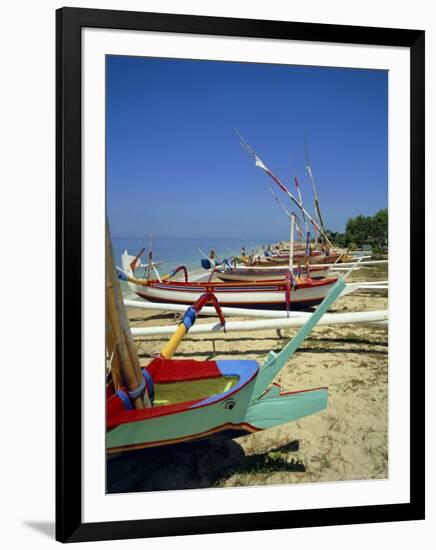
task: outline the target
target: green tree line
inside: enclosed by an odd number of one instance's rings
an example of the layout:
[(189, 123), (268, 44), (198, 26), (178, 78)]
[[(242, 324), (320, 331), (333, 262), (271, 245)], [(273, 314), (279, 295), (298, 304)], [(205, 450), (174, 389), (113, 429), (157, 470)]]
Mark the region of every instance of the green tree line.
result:
[(349, 218), (346, 225), (346, 229), (344, 233), (335, 232), (328, 230), (329, 239), (338, 246), (342, 247), (355, 248), (366, 244), (371, 246), (374, 251), (385, 251), (388, 247), (388, 208), (378, 211), (374, 216), (367, 216), (359, 215), (354, 218)]

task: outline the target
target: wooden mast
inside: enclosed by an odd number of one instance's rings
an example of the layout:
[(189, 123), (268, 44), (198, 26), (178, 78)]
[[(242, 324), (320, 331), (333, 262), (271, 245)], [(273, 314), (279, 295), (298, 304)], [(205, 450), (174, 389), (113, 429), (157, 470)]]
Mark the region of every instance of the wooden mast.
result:
[(325, 232), (307, 211), (299, 202), (289, 190), (283, 184), (265, 165), (257, 155), (254, 151), (242, 137), (235, 129), (235, 130), (239, 137), (242, 145), (246, 150), (255, 160), (255, 165), (265, 171), (270, 178), (274, 180), (277, 184), (290, 198), (298, 207), (302, 211), (312, 224), (316, 230), (320, 232), (331, 249), (335, 249), (328, 238)]
[[(311, 165), (309, 157), (307, 142), (307, 138), (306, 133), (304, 137), (305, 143), (306, 167), (307, 172), (312, 185), (314, 196), (316, 214), (319, 224), (322, 229), (322, 236), (328, 241), (326, 238), (326, 231), (325, 227), (321, 213), (318, 194), (314, 179)], [(316, 242), (318, 237), (316, 236)]]
[(293, 278), (293, 265), (294, 243), (294, 225), (295, 221), (294, 217), (294, 213), (291, 213), (290, 219), (291, 223), (290, 234), (290, 239), (289, 260), (289, 270), (291, 277), (291, 281)]
[(136, 349), (131, 333), (123, 302), (119, 281), (114, 266), (112, 245), (110, 237), (109, 226), (106, 219), (106, 326), (107, 346), (109, 355), (112, 359), (111, 364), (112, 375), (115, 389), (119, 389), (123, 380), (131, 396), (133, 404), (136, 409), (152, 406), (147, 392)]

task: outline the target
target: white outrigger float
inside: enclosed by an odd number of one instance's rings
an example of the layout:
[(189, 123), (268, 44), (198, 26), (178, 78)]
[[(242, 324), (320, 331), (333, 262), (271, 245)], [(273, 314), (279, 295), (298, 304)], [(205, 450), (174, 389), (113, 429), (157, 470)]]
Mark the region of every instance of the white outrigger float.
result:
[[(258, 331), (301, 327), (310, 316), (310, 312), (296, 311), (287, 312), (274, 310), (222, 307), (221, 312), (227, 316), (239, 316), (256, 318), (252, 320), (232, 321), (226, 323), (226, 332)], [(362, 312), (330, 313), (325, 313), (319, 324), (324, 325), (361, 324), (370, 324), (384, 328), (388, 328), (388, 310), (382, 310)], [(143, 309), (181, 313), (185, 311), (185, 307), (177, 304), (153, 303), (136, 300), (124, 299), (124, 305), (129, 308)], [(388, 290), (388, 281), (375, 281), (373, 282), (364, 282), (348, 283), (343, 286), (341, 297), (357, 290)], [(173, 330), (173, 326), (156, 326), (152, 327), (132, 327), (132, 334), (135, 339), (150, 336), (168, 335)], [(190, 331), (194, 334), (212, 333), (217, 336), (224, 331), (221, 323), (198, 324)], [(214, 308), (205, 306), (201, 311), (201, 315), (216, 315)], [(348, 272), (344, 278), (348, 276), (362, 260), (358, 260), (348, 268)]]
[[(221, 323), (214, 322), (210, 323), (196, 324), (190, 331), (191, 334), (203, 334), (210, 333), (216, 335), (232, 332), (261, 331), (268, 330), (276, 330), (302, 327), (312, 314), (308, 313), (300, 315), (294, 315), (290, 318), (276, 318), (236, 321), (228, 321), (225, 326), (225, 330)], [(388, 310), (379, 310), (367, 312), (331, 313), (326, 313), (318, 323), (319, 326), (353, 324), (369, 324), (384, 328), (388, 328)], [(140, 327), (132, 327), (131, 330), (133, 338), (138, 339), (143, 337), (168, 335), (174, 333), (174, 325), (168, 326)], [(222, 314), (226, 315), (225, 307)]]

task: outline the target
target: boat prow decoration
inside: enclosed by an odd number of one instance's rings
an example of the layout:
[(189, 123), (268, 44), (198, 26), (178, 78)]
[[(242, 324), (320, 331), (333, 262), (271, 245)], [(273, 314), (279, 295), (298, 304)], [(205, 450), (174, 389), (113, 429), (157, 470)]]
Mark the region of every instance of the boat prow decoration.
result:
[(272, 391), (267, 392), (264, 396), (248, 407), (244, 420), (249, 426), (254, 426), (259, 430), (264, 430), (290, 422), (298, 420), (302, 418), (322, 411), (326, 409), (328, 404), (328, 388), (317, 388), (319, 389), (301, 390), (293, 392), (283, 392), (277, 389), (276, 396), (270, 395)]

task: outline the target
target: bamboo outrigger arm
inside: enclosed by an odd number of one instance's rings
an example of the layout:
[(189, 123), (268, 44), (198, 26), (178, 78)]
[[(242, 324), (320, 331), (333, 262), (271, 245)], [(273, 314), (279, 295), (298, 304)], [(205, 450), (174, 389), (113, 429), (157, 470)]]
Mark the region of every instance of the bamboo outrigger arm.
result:
[[(233, 332), (240, 332), (288, 329), (300, 328), (304, 324), (311, 314), (310, 313), (303, 315), (286, 317), (286, 312), (280, 312), (283, 317), (267, 318), (241, 321), (239, 320), (226, 322), (226, 334)], [(375, 310), (368, 312), (326, 313), (319, 322), (317, 326), (321, 326), (355, 324), (359, 324), (384, 328), (388, 328), (388, 310)], [(164, 337), (171, 336), (174, 331), (174, 325), (167, 326), (139, 327), (132, 327), (133, 338), (138, 339), (160, 336)], [(194, 334), (209, 334), (214, 338), (222, 337), (222, 326), (218, 323), (207, 323), (197, 324), (189, 331)]]
[(313, 314), (309, 318), (290, 342), (277, 354), (271, 350), (260, 370), (252, 396), (252, 402), (260, 397), (282, 369), (288, 360), (295, 352), (305, 338), (318, 323), (323, 316), (334, 302), (341, 294), (344, 290), (346, 285), (346, 279), (359, 264), (363, 258), (359, 258), (343, 277), (339, 278)]
[(167, 280), (175, 276), (178, 272), (183, 272), (184, 276), (185, 282), (188, 282), (188, 271), (186, 267), (187, 266), (181, 265), (174, 269), (168, 274), (165, 275), (160, 278), (163, 280)]
[(342, 278), (337, 281), (323, 301), (302, 327), (291, 341), (277, 354), (271, 350), (268, 356), (258, 375), (255, 387), (253, 391), (252, 401), (258, 399), (269, 385), (273, 381), (289, 359), (295, 352), (305, 338), (339, 296), (345, 287), (345, 282)]
[(183, 338), (195, 322), (199, 312), (206, 304), (211, 303), (215, 308), (221, 323), (225, 331), (225, 320), (218, 301), (213, 293), (203, 293), (194, 304), (187, 309), (179, 325), (171, 338), (161, 351), (160, 356), (165, 359), (169, 359), (174, 355), (175, 351)]

